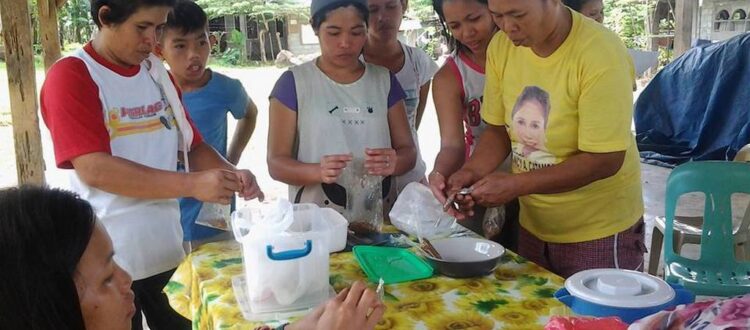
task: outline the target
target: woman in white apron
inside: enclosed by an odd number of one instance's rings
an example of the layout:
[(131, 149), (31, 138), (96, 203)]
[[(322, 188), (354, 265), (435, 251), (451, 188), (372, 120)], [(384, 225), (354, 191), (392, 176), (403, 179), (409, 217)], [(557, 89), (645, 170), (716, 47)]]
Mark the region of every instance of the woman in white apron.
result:
[(347, 167), (354, 171), (382, 177), (382, 196), (372, 196), (383, 200), (383, 211), (386, 215), (395, 198), (395, 185), (391, 183), (391, 176), (404, 174), (414, 168), (416, 152), (404, 108), (404, 93), (394, 75), (382, 67), (362, 62), (359, 58), (367, 38), (368, 13), (366, 0), (315, 0), (311, 6), (311, 24), (320, 41), (321, 56), (311, 61), (292, 68), (280, 77), (270, 96), (270, 120), (268, 150), (268, 164), (271, 177), (289, 185), (289, 199), (295, 203), (308, 202), (335, 209), (343, 213), (347, 203), (347, 190), (354, 188), (351, 182), (343, 182), (340, 177)]

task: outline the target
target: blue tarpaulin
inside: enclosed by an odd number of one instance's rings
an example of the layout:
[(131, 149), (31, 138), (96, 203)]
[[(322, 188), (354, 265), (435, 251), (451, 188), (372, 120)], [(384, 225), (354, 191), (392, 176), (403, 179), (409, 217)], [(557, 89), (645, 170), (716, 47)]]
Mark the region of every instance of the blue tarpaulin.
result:
[(665, 67), (649, 84), (640, 95), (635, 106), (636, 139), (641, 155), (645, 162), (666, 166), (675, 166), (691, 160), (732, 160), (739, 149), (750, 142), (750, 32), (722, 42), (695, 47)]

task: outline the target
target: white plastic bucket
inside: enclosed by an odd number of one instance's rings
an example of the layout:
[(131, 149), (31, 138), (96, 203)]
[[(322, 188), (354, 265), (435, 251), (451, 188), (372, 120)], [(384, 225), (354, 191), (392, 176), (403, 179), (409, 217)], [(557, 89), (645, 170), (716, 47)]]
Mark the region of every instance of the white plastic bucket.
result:
[[(274, 220), (258, 219), (263, 213), (246, 209), (235, 211), (232, 216), (233, 228), (236, 240), (241, 243), (250, 308), (255, 313), (286, 311), (308, 308), (316, 305), (328, 298), (329, 257), (328, 238), (323, 226), (313, 226), (314, 219), (308, 216), (294, 217), (283, 231), (268, 231), (268, 224), (259, 225), (260, 222)], [(264, 230), (259, 230), (260, 226), (265, 226)]]

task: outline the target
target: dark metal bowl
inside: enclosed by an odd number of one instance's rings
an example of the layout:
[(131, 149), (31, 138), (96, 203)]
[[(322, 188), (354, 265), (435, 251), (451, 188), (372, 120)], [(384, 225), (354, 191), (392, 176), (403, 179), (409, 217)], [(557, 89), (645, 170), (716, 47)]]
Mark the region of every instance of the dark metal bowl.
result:
[(437, 259), (427, 255), (426, 258), (437, 271), (446, 276), (456, 278), (463, 278), (478, 277), (488, 275), (496, 268), (498, 261), (505, 252), (505, 248), (499, 244), (495, 242), (483, 239), (468, 237), (459, 237), (436, 240), (431, 242), (443, 259)]

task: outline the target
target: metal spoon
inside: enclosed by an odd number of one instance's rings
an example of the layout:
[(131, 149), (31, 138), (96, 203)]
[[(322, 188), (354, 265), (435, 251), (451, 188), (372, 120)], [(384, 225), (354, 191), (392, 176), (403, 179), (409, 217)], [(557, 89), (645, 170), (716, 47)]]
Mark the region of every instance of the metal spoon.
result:
[(430, 256), (436, 259), (443, 259), (441, 255), (439, 253), (430, 242), (427, 238), (418, 237), (418, 239), (420, 243), (420, 249)]
[(455, 200), (458, 195), (468, 195), (472, 193), (473, 192), (473, 188), (472, 187), (468, 187), (462, 189), (449, 197), (446, 201), (443, 206), (443, 211), (447, 211), (451, 205), (452, 206), (455, 202)]

